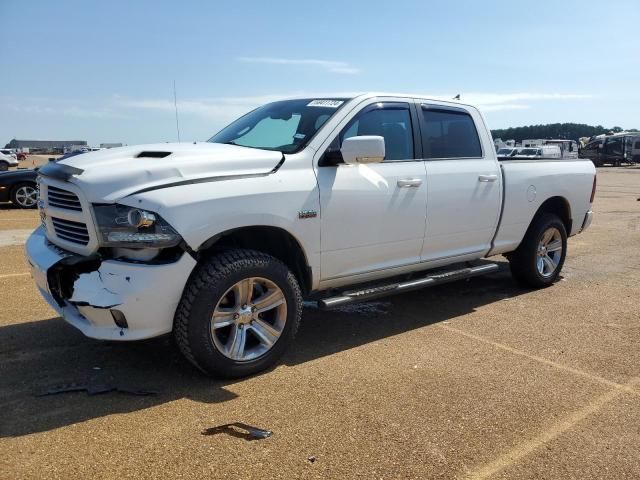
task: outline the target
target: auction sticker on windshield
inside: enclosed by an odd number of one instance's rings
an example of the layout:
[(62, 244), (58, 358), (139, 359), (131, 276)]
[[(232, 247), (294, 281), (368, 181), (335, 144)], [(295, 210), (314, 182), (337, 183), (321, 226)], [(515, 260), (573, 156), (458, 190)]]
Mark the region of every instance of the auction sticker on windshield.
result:
[(344, 103), (344, 101), (338, 100), (328, 100), (325, 99), (321, 100), (313, 100), (306, 106), (311, 107), (322, 107), (337, 108)]

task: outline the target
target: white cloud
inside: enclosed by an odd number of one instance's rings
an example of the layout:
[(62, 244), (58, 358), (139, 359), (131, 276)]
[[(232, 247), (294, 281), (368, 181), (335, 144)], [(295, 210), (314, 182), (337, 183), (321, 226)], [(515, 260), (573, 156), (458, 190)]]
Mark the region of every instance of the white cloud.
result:
[(106, 118), (119, 117), (120, 115), (109, 108), (99, 107), (72, 100), (66, 101), (62, 101), (47, 99), (28, 99), (19, 103), (13, 102), (4, 103), (0, 102), (0, 108), (9, 110), (14, 112), (31, 115), (54, 115), (58, 117), (93, 118)]
[[(216, 120), (222, 122), (228, 122), (253, 109), (261, 105), (277, 100), (282, 99), (284, 95), (264, 95), (260, 96), (236, 97), (225, 97), (198, 99), (188, 99), (182, 100), (178, 99), (177, 105), (179, 114), (191, 114)], [(114, 104), (120, 108), (133, 109), (167, 111), (173, 112), (175, 108), (174, 103), (172, 99), (135, 99), (119, 97), (114, 97)]]
[[(462, 93), (460, 101), (464, 103), (474, 105), (484, 112), (491, 112), (515, 110), (525, 110), (533, 108), (536, 102), (558, 102), (576, 100), (583, 100), (594, 98), (594, 95), (588, 94), (558, 93), (542, 93), (528, 92), (506, 93), (474, 92)], [(446, 94), (442, 95), (436, 95), (434, 98), (449, 100), (453, 98), (454, 94)]]
[(277, 65), (288, 65), (308, 67), (323, 69), (328, 72), (333, 73), (351, 75), (360, 73), (360, 69), (351, 65), (346, 62), (330, 60), (310, 59), (292, 59), (272, 57), (238, 57), (237, 60), (246, 63), (257, 63)]
[(512, 102), (535, 101), (543, 101), (556, 100), (560, 101), (567, 100), (579, 100), (592, 98), (594, 95), (584, 94), (572, 94), (550, 93), (533, 93), (527, 92), (500, 94), (501, 93), (491, 93), (471, 92), (466, 94), (462, 93), (462, 101), (481, 106), (512, 104)]
[[(110, 118), (135, 118), (140, 115), (135, 110), (174, 113), (174, 98), (134, 98), (115, 95), (110, 98), (90, 101), (72, 99), (26, 98), (19, 102), (15, 99), (0, 98), (0, 108), (29, 115), (35, 117), (60, 117), (93, 119)], [(315, 92), (295, 92), (288, 94), (270, 94), (251, 96), (239, 96), (178, 99), (178, 110), (180, 115), (204, 118), (214, 125), (224, 125), (253, 109), (266, 103), (287, 98), (351, 97), (358, 94), (354, 92), (329, 93)], [(460, 101), (478, 106), (482, 111), (489, 112), (525, 110), (532, 108), (536, 102), (558, 102), (593, 98), (593, 95), (578, 94), (540, 93), (524, 92), (516, 93), (462, 92)], [(454, 94), (433, 95), (432, 97), (450, 100)]]
[[(351, 97), (358, 94), (351, 92), (315, 93), (307, 92), (298, 92), (290, 94), (268, 94), (255, 96), (237, 97), (219, 97), (195, 99), (178, 99), (177, 104), (179, 114), (191, 114), (222, 122), (228, 122), (257, 107), (270, 102), (291, 98)], [(118, 108), (164, 111), (173, 112), (175, 108), (173, 99), (137, 99), (115, 96), (112, 101)]]
[(484, 111), (497, 111), (518, 110), (525, 110), (530, 108), (530, 105), (520, 104), (510, 104), (504, 103), (506, 104), (494, 104), (484, 105), (478, 104), (477, 106)]

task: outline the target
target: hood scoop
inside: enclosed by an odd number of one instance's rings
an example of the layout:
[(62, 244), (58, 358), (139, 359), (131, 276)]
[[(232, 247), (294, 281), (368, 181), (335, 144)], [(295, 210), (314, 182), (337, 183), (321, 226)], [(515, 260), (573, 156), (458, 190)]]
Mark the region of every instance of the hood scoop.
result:
[(136, 155), (136, 158), (163, 158), (169, 156), (173, 152), (159, 151), (143, 151)]

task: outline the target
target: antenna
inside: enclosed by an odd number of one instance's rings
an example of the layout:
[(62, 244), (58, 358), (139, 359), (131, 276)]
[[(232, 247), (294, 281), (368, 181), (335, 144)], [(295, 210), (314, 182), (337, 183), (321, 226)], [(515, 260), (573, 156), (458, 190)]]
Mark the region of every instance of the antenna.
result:
[(177, 104), (176, 83), (175, 78), (173, 84), (174, 102), (175, 112), (176, 122), (176, 126), (178, 139), (178, 143), (181, 143), (180, 134), (179, 121)]

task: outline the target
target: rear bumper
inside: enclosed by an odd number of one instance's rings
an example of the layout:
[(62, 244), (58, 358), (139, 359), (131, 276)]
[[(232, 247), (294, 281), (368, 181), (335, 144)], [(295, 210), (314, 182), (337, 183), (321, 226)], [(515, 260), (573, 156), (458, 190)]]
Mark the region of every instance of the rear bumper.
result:
[[(158, 265), (129, 263), (113, 260), (104, 260), (96, 271), (80, 274), (73, 283), (73, 293), (70, 298), (62, 298), (49, 284), (48, 271), (69, 255), (51, 245), (46, 239), (43, 228), (39, 227), (29, 238), (26, 245), (26, 252), (32, 275), (43, 298), (68, 322), (88, 337), (105, 340), (131, 341), (149, 338), (167, 333), (172, 330), (174, 313), (188, 278), (196, 262), (191, 256), (185, 254), (175, 263)], [(127, 328), (117, 327), (110, 310), (118, 310), (124, 314), (128, 324)]]
[(582, 226), (580, 231), (582, 232), (588, 228), (591, 225), (593, 217), (593, 213), (590, 209), (585, 215)]

